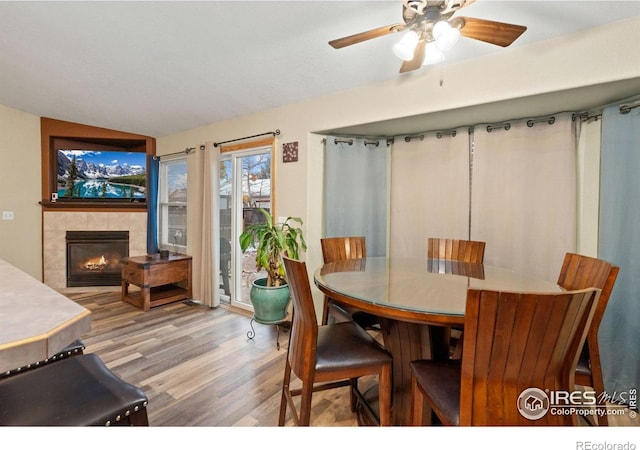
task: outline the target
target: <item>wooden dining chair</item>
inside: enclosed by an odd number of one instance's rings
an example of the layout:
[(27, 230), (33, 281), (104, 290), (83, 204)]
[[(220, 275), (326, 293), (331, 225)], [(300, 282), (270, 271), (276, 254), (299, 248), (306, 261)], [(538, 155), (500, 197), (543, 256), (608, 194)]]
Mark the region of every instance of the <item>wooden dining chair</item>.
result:
[[(345, 237), (321, 238), (321, 245), (323, 256), (323, 260), (324, 264), (345, 260), (366, 258), (366, 238), (363, 236), (349, 236)], [(327, 324), (330, 316), (336, 321), (354, 321), (359, 325), (366, 329), (379, 328), (379, 318), (372, 314), (364, 312), (350, 306), (339, 304), (327, 296), (325, 296), (323, 305), (322, 322), (323, 325)]]
[(427, 245), (427, 257), (430, 259), (440, 259), (482, 264), (484, 259), (485, 245), (487, 244), (483, 241), (477, 241), (442, 238), (428, 238)]
[[(427, 241), (427, 257), (430, 259), (453, 261), (476, 264), (483, 264), (486, 244), (484, 241), (478, 241), (430, 237)], [(460, 359), (462, 352), (462, 336), (463, 330), (456, 328), (451, 328), (444, 330), (442, 339), (448, 342), (451, 358), (456, 359)]]
[[(391, 383), (392, 357), (364, 330), (353, 322), (343, 322), (327, 325), (318, 326), (307, 270), (306, 263), (282, 256), (293, 303), (292, 325), (286, 358), (279, 417), (279, 427), (284, 425), (288, 406), (295, 425), (308, 426), (310, 422), (312, 394), (317, 391), (349, 386), (352, 412), (356, 409), (357, 401), (366, 402), (358, 388), (358, 378), (370, 375), (377, 376), (379, 384), (379, 424), (387, 426), (391, 424)], [(292, 372), (302, 382), (302, 388), (291, 389), (291, 376)], [(299, 410), (294, 401), (296, 396), (300, 397)]]
[[(461, 360), (420, 360), (411, 362), (412, 380), (412, 425), (423, 425), (423, 407), (428, 405), (435, 417), (444, 425), (472, 426), (513, 425), (578, 425), (578, 414), (554, 414), (550, 411), (544, 412), (544, 398), (539, 397), (540, 393), (562, 390), (573, 391), (573, 377), (580, 350), (584, 342), (600, 293), (600, 289), (589, 289), (556, 293), (524, 293), (469, 289), (467, 294), (463, 356)], [(538, 418), (531, 417), (532, 412), (542, 413)]]
[[(598, 339), (598, 331), (620, 268), (603, 260), (573, 253), (566, 253), (557, 283), (562, 287), (568, 290), (582, 289), (592, 287), (601, 289), (601, 294), (589, 330), (586, 341), (582, 349), (576, 369), (575, 378), (576, 385), (592, 387), (598, 396), (604, 394), (605, 390), (602, 372)], [(597, 418), (599, 425), (608, 426), (608, 418), (604, 415)]]

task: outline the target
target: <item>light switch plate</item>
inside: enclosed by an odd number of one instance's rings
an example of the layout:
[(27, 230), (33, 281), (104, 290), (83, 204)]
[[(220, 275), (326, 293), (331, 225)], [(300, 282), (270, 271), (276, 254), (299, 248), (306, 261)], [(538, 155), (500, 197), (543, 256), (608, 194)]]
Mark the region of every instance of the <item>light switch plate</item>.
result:
[(12, 211), (2, 211), (2, 220), (14, 220), (14, 212)]

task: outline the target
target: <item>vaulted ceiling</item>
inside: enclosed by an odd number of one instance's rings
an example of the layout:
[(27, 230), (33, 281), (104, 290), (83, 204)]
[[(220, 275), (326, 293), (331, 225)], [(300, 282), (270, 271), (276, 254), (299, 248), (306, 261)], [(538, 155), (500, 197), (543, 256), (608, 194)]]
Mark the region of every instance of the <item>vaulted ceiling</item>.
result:
[[(264, 1), (166, 1), (120, 2), (0, 1), (0, 104), (36, 115), (160, 137), (219, 121), (411, 74), (398, 74), (400, 62), (390, 49), (399, 36), (389, 35), (338, 50), (327, 45), (330, 40), (385, 25), (402, 22), (401, 1)], [(528, 29), (512, 46), (525, 45), (634, 16), (640, 16), (640, 1), (500, 1), (479, 0), (463, 9), (465, 16), (525, 25)], [(446, 64), (486, 56), (502, 49), (496, 46), (464, 38), (448, 54)]]

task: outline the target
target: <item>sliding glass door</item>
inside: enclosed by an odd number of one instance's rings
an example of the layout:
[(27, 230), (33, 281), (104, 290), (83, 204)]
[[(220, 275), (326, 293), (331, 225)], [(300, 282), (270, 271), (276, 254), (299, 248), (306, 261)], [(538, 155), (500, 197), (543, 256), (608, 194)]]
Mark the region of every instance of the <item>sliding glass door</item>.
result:
[(272, 144), (222, 151), (220, 167), (220, 201), (221, 291), (222, 299), (232, 306), (252, 310), (249, 296), (252, 280), (265, 276), (264, 271), (256, 272), (255, 251), (251, 248), (242, 254), (239, 247), (238, 238), (246, 226), (265, 219), (259, 210), (263, 208), (269, 212), (273, 211), (272, 184)]

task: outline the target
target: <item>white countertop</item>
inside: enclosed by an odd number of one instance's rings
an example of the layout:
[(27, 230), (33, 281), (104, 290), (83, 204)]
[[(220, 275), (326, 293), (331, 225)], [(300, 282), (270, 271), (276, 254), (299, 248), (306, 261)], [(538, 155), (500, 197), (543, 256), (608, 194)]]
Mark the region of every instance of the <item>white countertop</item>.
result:
[(0, 372), (6, 371), (48, 358), (56, 353), (91, 329), (90, 311), (0, 258)]

